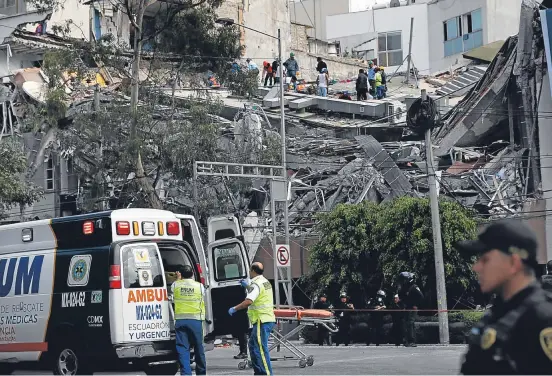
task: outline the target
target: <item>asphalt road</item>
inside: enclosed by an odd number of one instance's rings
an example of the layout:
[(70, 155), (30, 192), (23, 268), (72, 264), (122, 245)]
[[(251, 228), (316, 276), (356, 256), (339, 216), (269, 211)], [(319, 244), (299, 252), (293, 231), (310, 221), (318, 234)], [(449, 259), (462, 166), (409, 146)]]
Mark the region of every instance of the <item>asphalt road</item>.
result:
[[(406, 374), (414, 375), (449, 374), (458, 374), (461, 358), (465, 350), (465, 346), (421, 346), (414, 348), (397, 347), (393, 346), (368, 347), (364, 346), (333, 347), (304, 346), (300, 348), (307, 354), (314, 356), (314, 363), (313, 367), (300, 368), (297, 361), (293, 360), (273, 362), (273, 370), (276, 375), (329, 375)], [(253, 373), (251, 369), (240, 371), (237, 367), (238, 361), (234, 360), (233, 356), (237, 352), (235, 348), (214, 349), (207, 356), (207, 366), (209, 375), (248, 375)], [(288, 351), (280, 353), (291, 355)]]
[[(314, 365), (310, 367), (300, 368), (297, 360), (277, 361), (273, 362), (273, 370), (276, 375), (361, 375), (371, 374), (406, 375), (458, 374), (459, 367), (462, 355), (465, 351), (465, 346), (420, 346), (416, 348), (410, 348), (390, 346), (370, 347), (362, 346), (336, 347), (300, 346), (301, 350), (314, 357)], [(249, 375), (253, 374), (253, 369), (238, 370), (238, 361), (232, 358), (238, 352), (236, 347), (229, 348), (217, 348), (207, 353), (207, 366), (209, 375)], [(34, 370), (17, 370), (13, 374), (23, 375), (42, 374), (52, 374), (47, 372)], [(280, 355), (291, 355), (287, 350), (281, 352)], [(109, 372), (104, 372), (96, 374), (114, 374)], [(122, 373), (135, 375), (140, 373)]]

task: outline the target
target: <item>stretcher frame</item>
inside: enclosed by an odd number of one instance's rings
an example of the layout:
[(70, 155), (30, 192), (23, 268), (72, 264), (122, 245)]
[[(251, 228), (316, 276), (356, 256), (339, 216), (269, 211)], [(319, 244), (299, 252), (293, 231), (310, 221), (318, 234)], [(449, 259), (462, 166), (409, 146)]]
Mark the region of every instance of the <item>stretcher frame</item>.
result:
[[(295, 317), (277, 317), (277, 324), (271, 333), (269, 339), (269, 355), (275, 348), (279, 353), (281, 345), (293, 354), (290, 356), (270, 357), (271, 362), (278, 361), (297, 361), (300, 368), (314, 365), (314, 356), (308, 355), (291, 342), (290, 338), (301, 331), (306, 326), (316, 326), (320, 325), (324, 327), (331, 333), (337, 333), (336, 320), (333, 316), (331, 318), (299, 317), (297, 313), (304, 308), (295, 306), (281, 306), (281, 308), (287, 308), (297, 310)], [(279, 332), (279, 325), (283, 323), (298, 323), (299, 325), (288, 333), (284, 335)], [(241, 361), (238, 365), (238, 369), (242, 370), (248, 368), (252, 368), (252, 363), (250, 359)]]

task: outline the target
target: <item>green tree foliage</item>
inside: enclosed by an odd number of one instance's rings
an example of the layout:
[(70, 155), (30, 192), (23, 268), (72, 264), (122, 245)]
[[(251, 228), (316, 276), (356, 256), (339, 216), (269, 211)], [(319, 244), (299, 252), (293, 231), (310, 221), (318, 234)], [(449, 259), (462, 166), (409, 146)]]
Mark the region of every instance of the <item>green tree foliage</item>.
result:
[(32, 184), (24, 180), (24, 174), (27, 168), (27, 160), (25, 155), (22, 150), (21, 144), (16, 141), (3, 139), (0, 145), (0, 174), (0, 218), (9, 209), (16, 205), (30, 205), (39, 200), (42, 195), (42, 191)]
[[(436, 287), (432, 227), (429, 200), (404, 197), (380, 205), (365, 203), (354, 205), (339, 205), (333, 212), (320, 214), (317, 229), (321, 237), (320, 241), (311, 249), (310, 260), (311, 271), (307, 279), (313, 292), (327, 291), (335, 296), (342, 289), (346, 289), (351, 295), (364, 300), (381, 287), (390, 293), (396, 290), (396, 276), (403, 271), (410, 271), (417, 274), (419, 283), (428, 297), (428, 303), (433, 306), (436, 301), (434, 294)], [(475, 238), (477, 224), (472, 214), (456, 202), (440, 200), (440, 213), (447, 289), (449, 300), (456, 299), (476, 291), (475, 275), (471, 269), (474, 260), (474, 255), (459, 253), (452, 245), (461, 240)]]

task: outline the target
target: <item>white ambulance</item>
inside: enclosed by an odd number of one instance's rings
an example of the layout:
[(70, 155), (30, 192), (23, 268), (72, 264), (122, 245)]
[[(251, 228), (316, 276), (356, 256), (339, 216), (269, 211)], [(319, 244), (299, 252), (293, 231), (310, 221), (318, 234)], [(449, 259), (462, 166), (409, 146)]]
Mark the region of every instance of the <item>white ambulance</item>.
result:
[(204, 325), (206, 347), (211, 348), (215, 336), (230, 334), (238, 327), (248, 327), (246, 315), (231, 319), (227, 313), (228, 308), (244, 299), (245, 292), (238, 282), (248, 274), (249, 262), (237, 220), (229, 215), (209, 219), (213, 241), (204, 250), (197, 224), (193, 216), (177, 215), (168, 211), (148, 209), (123, 209), (112, 211), (0, 226), (0, 374), (4, 374), (26, 362), (39, 362), (57, 374), (89, 374), (101, 365), (104, 370), (114, 370), (104, 366), (130, 365), (136, 366), (149, 374), (174, 374), (177, 369), (173, 316), (168, 289), (174, 280), (177, 267), (190, 264), (195, 270), (195, 279), (206, 285), (206, 303), (207, 319)]

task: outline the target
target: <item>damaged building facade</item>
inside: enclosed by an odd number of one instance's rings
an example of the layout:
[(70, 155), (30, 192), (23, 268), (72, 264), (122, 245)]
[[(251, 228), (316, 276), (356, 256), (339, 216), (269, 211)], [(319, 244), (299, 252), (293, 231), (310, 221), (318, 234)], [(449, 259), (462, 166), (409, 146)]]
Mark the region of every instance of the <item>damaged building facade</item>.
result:
[[(526, 222), (536, 231), (539, 242), (538, 262), (544, 265), (552, 256), (552, 222), (550, 218), (552, 182), (549, 142), (552, 128), (548, 114), (552, 102), (543, 35), (538, 4), (532, 1), (522, 1), (519, 34), (506, 39), (489, 60), (490, 64), (481, 65), (480, 59), (462, 69), (461, 73), (429, 94), (441, 105), (442, 121), (432, 134), (440, 195), (474, 210), (482, 221), (504, 218), (517, 218)], [(352, 102), (288, 93), (284, 99), (288, 132), (288, 165), (292, 194), (289, 206), (290, 230), (294, 237), (291, 245), (292, 259), (303, 260), (308, 259), (308, 246), (317, 234), (313, 231), (316, 213), (331, 210), (341, 203), (357, 203), (367, 200), (378, 203), (404, 195), (426, 198), (429, 192), (424, 142), (406, 128), (403, 119), (390, 121), (386, 108), (392, 100)], [(271, 92), (263, 91), (264, 102), (270, 117), (277, 114), (278, 98), (271, 99)], [(478, 79), (467, 80), (465, 75), (475, 67), (479, 67)], [(259, 260), (271, 263), (265, 251), (257, 254)], [(399, 98), (408, 107), (414, 97)], [(305, 272), (304, 265), (299, 263), (296, 277)], [(279, 212), (279, 224), (283, 223), (283, 212)], [(455, 105), (442, 104), (454, 100)]]

